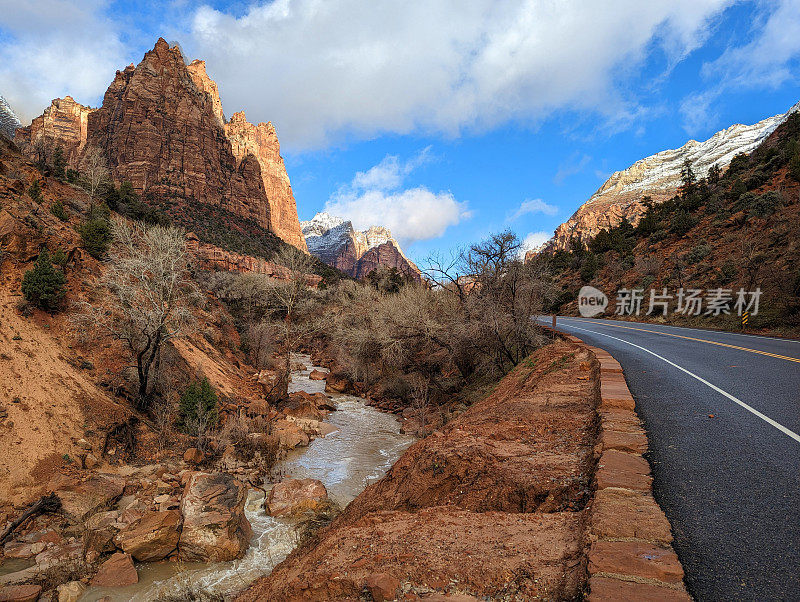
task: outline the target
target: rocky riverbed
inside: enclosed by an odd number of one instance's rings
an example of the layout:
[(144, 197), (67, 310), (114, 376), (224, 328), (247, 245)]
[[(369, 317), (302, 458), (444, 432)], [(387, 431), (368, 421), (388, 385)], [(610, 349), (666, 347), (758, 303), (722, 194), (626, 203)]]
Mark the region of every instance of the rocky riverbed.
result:
[[(383, 476), (414, 438), (400, 433), (400, 425), (395, 417), (367, 406), (364, 399), (341, 394), (324, 395), (326, 370), (312, 366), (309, 356), (293, 356), (292, 398), (279, 415), (275, 432), (290, 450), (274, 471), (278, 484), (253, 482), (253, 469), (231, 459), (216, 469), (181, 466), (119, 466), (56, 488), (64, 507), (60, 516), (40, 516), (4, 546), (4, 561), (0, 568), (0, 593), (34, 600), (58, 587), (58, 599), (87, 601), (181, 599), (192, 589), (228, 597), (268, 573), (296, 547), (298, 510), (311, 508), (324, 498), (345, 506), (369, 484)], [(277, 512), (276, 497), (284, 496), (284, 511)]]

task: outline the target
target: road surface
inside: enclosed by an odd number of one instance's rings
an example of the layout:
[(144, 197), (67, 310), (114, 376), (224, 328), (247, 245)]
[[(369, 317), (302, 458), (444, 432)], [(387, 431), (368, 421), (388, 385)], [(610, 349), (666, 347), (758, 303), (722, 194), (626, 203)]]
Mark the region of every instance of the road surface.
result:
[[(800, 600), (800, 341), (622, 321), (558, 317), (557, 328), (611, 353), (621, 363), (639, 415), (647, 430), (650, 448), (647, 456), (653, 468), (654, 495), (673, 525), (674, 547), (685, 567), (687, 590), (699, 601), (736, 600)], [(541, 320), (549, 326), (550, 317)]]

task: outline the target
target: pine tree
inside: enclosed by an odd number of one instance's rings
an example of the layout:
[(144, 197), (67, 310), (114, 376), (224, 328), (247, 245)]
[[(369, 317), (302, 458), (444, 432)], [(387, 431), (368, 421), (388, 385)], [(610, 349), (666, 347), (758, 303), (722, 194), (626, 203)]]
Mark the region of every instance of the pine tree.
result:
[(34, 267), (25, 273), (21, 286), (23, 294), (26, 300), (45, 310), (52, 311), (56, 309), (65, 295), (66, 278), (63, 272), (53, 266), (48, 249), (43, 249), (36, 261)]
[(199, 382), (191, 383), (182, 396), (179, 404), (180, 422), (179, 426), (186, 432), (190, 434), (199, 434), (199, 431), (209, 427), (215, 426), (218, 421), (218, 406), (219, 400), (217, 394), (206, 377)]

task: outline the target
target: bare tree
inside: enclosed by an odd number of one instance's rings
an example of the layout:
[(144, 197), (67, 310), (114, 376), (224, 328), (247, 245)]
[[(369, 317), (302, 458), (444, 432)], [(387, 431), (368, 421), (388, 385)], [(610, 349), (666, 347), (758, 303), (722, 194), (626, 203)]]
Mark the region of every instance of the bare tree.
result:
[(308, 300), (310, 295), (309, 276), (312, 272), (313, 261), (310, 256), (288, 246), (281, 249), (275, 258), (275, 262), (285, 268), (282, 280), (271, 284), (269, 288), (269, 296), (271, 305), (283, 315), (283, 337), (286, 355), (285, 360), (285, 378), (287, 385), (291, 368), (290, 363), (290, 353), (297, 344), (302, 334), (296, 319), (302, 304)]
[(101, 149), (95, 146), (88, 146), (84, 152), (80, 165), (90, 197), (92, 205), (98, 190), (101, 186), (109, 181), (109, 173), (106, 159)]
[(138, 404), (141, 410), (150, 406), (150, 387), (152, 371), (164, 343), (178, 336), (192, 321), (190, 307), (199, 297), (199, 292), (188, 273), (184, 233), (176, 229), (157, 226), (147, 228), (140, 224), (130, 224), (120, 220), (113, 224), (115, 241), (109, 254), (110, 260), (103, 281), (107, 293), (99, 304), (92, 306), (84, 302), (76, 320), (81, 324), (98, 330), (107, 336), (125, 343), (135, 363), (138, 379)]

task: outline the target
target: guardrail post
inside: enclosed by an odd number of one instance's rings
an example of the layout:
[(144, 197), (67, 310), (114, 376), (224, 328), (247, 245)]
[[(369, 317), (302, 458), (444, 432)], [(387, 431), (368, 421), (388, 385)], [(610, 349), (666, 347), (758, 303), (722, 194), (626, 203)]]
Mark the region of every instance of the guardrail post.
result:
[(556, 329), (556, 319), (557, 317), (555, 313), (552, 318), (552, 328)]

